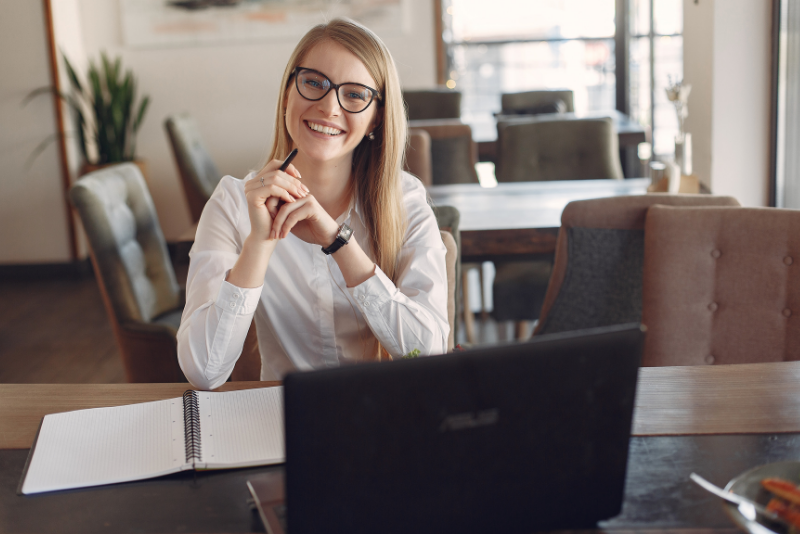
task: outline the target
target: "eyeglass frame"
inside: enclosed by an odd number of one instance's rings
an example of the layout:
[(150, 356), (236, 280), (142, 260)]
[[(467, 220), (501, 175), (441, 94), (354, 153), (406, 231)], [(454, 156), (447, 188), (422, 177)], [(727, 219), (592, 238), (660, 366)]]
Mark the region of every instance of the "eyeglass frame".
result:
[[(321, 72), (313, 69), (298, 66), (293, 69), (292, 74), (295, 80), (295, 87), (299, 95), (304, 99), (315, 102), (324, 99), (331, 90), (336, 89), (335, 93), (338, 103), (342, 110), (352, 114), (360, 113), (368, 109), (374, 100), (382, 101), (379, 91), (364, 84), (353, 82), (345, 82), (341, 84), (335, 84), (328, 76)], [(364, 108), (358, 111), (353, 111), (347, 110), (342, 104), (338, 92), (339, 88), (344, 85), (356, 85), (369, 90), (373, 96)], [(309, 71), (317, 74), (323, 77), (329, 82), (330, 86), (320, 98), (316, 99), (309, 98), (303, 94), (299, 87), (298, 75), (300, 70)]]

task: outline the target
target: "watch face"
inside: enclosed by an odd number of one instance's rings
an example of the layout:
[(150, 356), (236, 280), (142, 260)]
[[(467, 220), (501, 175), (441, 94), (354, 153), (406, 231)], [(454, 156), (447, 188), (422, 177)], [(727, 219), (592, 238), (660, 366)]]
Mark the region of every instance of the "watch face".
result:
[(350, 227), (345, 224), (342, 224), (338, 237), (339, 237), (345, 241), (349, 241), (350, 238), (353, 232), (353, 231)]

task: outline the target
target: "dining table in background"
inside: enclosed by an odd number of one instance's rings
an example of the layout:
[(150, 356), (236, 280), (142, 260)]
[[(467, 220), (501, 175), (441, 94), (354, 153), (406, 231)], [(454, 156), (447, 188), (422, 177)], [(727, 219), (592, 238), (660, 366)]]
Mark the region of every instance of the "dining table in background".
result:
[[(641, 368), (636, 396), (625, 497), (621, 515), (601, 525), (603, 532), (636, 531), (687, 533), (687, 529), (700, 529), (708, 533), (733, 532), (733, 525), (725, 515), (719, 500), (688, 481), (690, 472), (697, 472), (719, 486), (750, 467), (769, 462), (800, 458), (800, 361), (752, 364)], [(18, 496), (15, 491), (42, 417), (47, 414), (85, 408), (119, 405), (178, 397), (188, 384), (0, 384), (0, 532), (259, 532), (261, 528), (247, 501), (249, 495), (244, 481), (261, 473), (283, 469), (275, 466), (197, 473), (182, 473), (144, 481), (31, 496)], [(241, 382), (225, 384), (220, 390), (275, 386), (275, 382)]]
[(434, 204), (440, 206), (453, 206), (460, 211), (461, 256), (462, 262), (474, 262), (530, 259), (554, 252), (562, 211), (569, 202), (595, 198), (645, 194), (650, 183), (649, 177), (621, 180), (584, 180), (500, 183), (495, 187), (484, 187), (479, 184), (434, 185), (427, 189)]

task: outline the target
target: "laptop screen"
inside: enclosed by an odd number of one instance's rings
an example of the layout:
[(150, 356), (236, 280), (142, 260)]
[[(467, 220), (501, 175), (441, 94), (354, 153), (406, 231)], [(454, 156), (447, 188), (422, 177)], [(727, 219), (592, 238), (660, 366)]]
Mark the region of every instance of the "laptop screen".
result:
[(559, 528), (584, 528), (620, 513), (637, 377), (644, 332), (638, 324), (537, 337), (527, 342), (464, 351), (435, 357), (351, 366), (335, 369), (291, 374), (285, 378), (286, 478), (288, 525), (290, 534), (318, 532), (389, 533), (458, 531), (464, 533), (493, 531), (520, 532)]

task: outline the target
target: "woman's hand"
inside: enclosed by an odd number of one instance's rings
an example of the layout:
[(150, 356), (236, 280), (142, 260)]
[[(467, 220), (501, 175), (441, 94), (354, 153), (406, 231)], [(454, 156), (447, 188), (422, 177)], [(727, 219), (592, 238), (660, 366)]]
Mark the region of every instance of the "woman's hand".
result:
[(281, 201), (290, 205), (307, 196), (309, 191), (300, 181), (301, 175), (293, 165), (289, 165), (285, 172), (279, 170), (283, 161), (275, 159), (271, 161), (252, 179), (245, 183), (245, 195), (247, 199), (249, 217), (251, 224), (251, 231), (249, 239), (259, 242), (270, 240), (270, 236), (273, 225), (273, 218)]
[(336, 222), (319, 203), (313, 195), (309, 194), (303, 198), (291, 203), (287, 203), (275, 209), (272, 225), (272, 238), (286, 238), (290, 232), (305, 242), (325, 247), (331, 245), (338, 234), (339, 226)]

